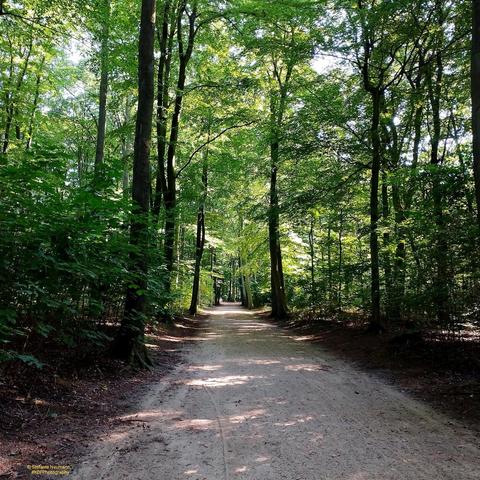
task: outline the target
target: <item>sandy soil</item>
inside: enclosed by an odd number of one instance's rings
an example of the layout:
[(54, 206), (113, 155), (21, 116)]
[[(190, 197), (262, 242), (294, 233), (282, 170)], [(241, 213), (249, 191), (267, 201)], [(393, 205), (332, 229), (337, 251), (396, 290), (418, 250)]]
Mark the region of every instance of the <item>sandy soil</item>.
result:
[(211, 311), (206, 330), (200, 341), (185, 349), (185, 362), (159, 383), (138, 404), (137, 411), (123, 418), (122, 426), (92, 448), (91, 453), (75, 468), (73, 479), (98, 479), (227, 480), (231, 479), (268, 480), (363, 480), (382, 479), (409, 480), (478, 479), (480, 474), (480, 442), (474, 433), (389, 385), (374, 375), (359, 371), (315, 345), (297, 341), (282, 330), (237, 306), (229, 305)]

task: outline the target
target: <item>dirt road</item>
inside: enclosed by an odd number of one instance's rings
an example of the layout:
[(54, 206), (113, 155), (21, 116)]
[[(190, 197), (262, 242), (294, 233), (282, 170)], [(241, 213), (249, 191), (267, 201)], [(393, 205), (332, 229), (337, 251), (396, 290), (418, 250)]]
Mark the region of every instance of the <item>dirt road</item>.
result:
[(183, 364), (139, 402), (137, 412), (123, 419), (125, 426), (94, 447), (91, 454), (77, 468), (73, 478), (88, 480), (94, 479), (225, 480), (233, 479), (258, 480), (424, 480), (480, 479), (480, 447), (474, 434), (374, 376), (357, 370), (319, 347), (295, 340), (286, 333), (237, 306), (224, 306), (211, 311), (210, 319), (201, 340), (189, 347)]

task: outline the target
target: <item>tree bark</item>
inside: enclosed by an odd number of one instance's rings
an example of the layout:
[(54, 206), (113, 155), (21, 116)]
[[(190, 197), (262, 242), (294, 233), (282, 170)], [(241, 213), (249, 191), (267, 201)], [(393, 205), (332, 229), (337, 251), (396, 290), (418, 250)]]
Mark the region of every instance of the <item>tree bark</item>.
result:
[(380, 124), (381, 92), (379, 89), (371, 89), (372, 110), (371, 129), (370, 129), (372, 148), (372, 159), (370, 189), (370, 241), (371, 271), (371, 305), (370, 330), (378, 331), (384, 329), (382, 324), (381, 313), (380, 275), (379, 256), (378, 228), (379, 214), (379, 203), (378, 199), (379, 187), (379, 178), (381, 166), (381, 145), (379, 128)]
[(251, 284), (251, 280), (250, 275), (246, 274), (244, 274), (243, 279), (244, 279), (245, 297), (246, 305), (245, 305), (248, 309), (252, 309), (254, 305), (253, 302), (252, 289)]
[(433, 212), (436, 226), (434, 256), (437, 270), (433, 284), (433, 300), (436, 307), (438, 320), (442, 325), (447, 326), (450, 318), (449, 309), (449, 299), (448, 286), (449, 282), (447, 261), (448, 255), (448, 246), (446, 240), (446, 235), (445, 222), (443, 210), (443, 195), (440, 177), (440, 168), (442, 159), (439, 154), (439, 150), (441, 134), (441, 107), (440, 103), (442, 90), (443, 72), (443, 60), (441, 51), (439, 49), (435, 55), (435, 60), (429, 69), (428, 78), (428, 88), (429, 98), (432, 110), (432, 121), (433, 125), (431, 137), (431, 147), (430, 164), (436, 168), (433, 173), (432, 186)]
[(471, 88), (472, 110), (473, 155), (473, 167), (475, 187), (475, 194), (477, 209), (477, 221), (480, 227), (480, 0), (472, 0), (472, 40), (471, 63)]
[[(160, 52), (160, 57), (158, 66), (157, 89), (157, 117), (156, 121), (157, 141), (157, 167), (155, 191), (154, 205), (152, 211), (155, 221), (158, 221), (162, 199), (162, 195), (167, 191), (167, 183), (165, 173), (165, 155), (167, 143), (167, 113), (169, 101), (168, 89), (169, 85), (171, 65), (171, 55), (175, 30), (173, 22), (175, 19), (171, 11), (171, 0), (165, 0), (162, 21), (162, 26), (159, 40)], [(172, 24), (169, 18), (173, 18)]]
[(165, 185), (166, 189), (163, 193), (166, 218), (165, 224), (164, 254), (167, 271), (165, 282), (165, 290), (167, 294), (171, 292), (171, 277), (174, 266), (174, 256), (176, 213), (176, 184), (175, 157), (179, 132), (180, 117), (182, 108), (186, 78), (187, 66), (192, 54), (196, 32), (195, 24), (197, 16), (197, 5), (195, 1), (191, 12), (188, 16), (188, 34), (187, 45), (185, 49), (182, 28), (182, 18), (186, 8), (186, 2), (183, 0), (177, 19), (177, 34), (179, 54), (179, 68), (174, 107), (171, 123), (170, 135), (167, 152), (166, 179)]
[(316, 289), (315, 266), (315, 234), (314, 230), (315, 222), (313, 215), (310, 221), (310, 227), (308, 237), (309, 244), (310, 264), (310, 269), (311, 291), (311, 300), (312, 306), (316, 301)]
[(286, 65), (286, 70), (284, 78), (283, 78), (276, 62), (274, 60), (273, 65), (273, 75), (277, 83), (278, 91), (270, 91), (270, 201), (268, 217), (269, 237), (269, 246), (271, 270), (271, 294), (272, 316), (277, 319), (285, 319), (288, 315), (288, 308), (287, 304), (283, 271), (283, 265), (280, 238), (280, 227), (279, 204), (277, 186), (278, 167), (280, 155), (280, 131), (282, 127), (286, 105), (287, 95), (294, 64), (291, 62)]
[(102, 26), (100, 57), (100, 75), (99, 98), (99, 104), (97, 130), (94, 172), (95, 170), (95, 179), (97, 182), (100, 173), (99, 170), (104, 160), (105, 141), (106, 131), (107, 94), (108, 90), (109, 62), (109, 36), (110, 14), (110, 0), (104, 0), (103, 6), (105, 18), (102, 18), (103, 25)]
[(338, 243), (338, 250), (339, 254), (338, 265), (338, 278), (337, 305), (337, 309), (340, 313), (342, 310), (342, 296), (343, 262), (343, 232), (344, 214), (343, 209), (340, 209), (339, 216), (340, 216), (339, 220)]
[[(7, 153), (10, 143), (10, 132), (14, 119), (15, 113), (17, 109), (16, 103), (28, 68), (33, 45), (33, 33), (32, 31), (29, 43), (27, 47), (25, 59), (23, 66), (19, 74), (13, 91), (9, 92), (7, 90), (5, 104), (6, 118), (2, 151), (3, 155)], [(9, 83), (11, 83), (11, 79), (13, 75), (13, 55), (12, 58), (12, 63), (10, 66), (10, 76)]]
[(45, 56), (42, 56), (40, 64), (39, 69), (36, 76), (35, 90), (33, 103), (31, 112), (30, 117), (28, 129), (27, 133), (26, 150), (29, 151), (31, 147), (33, 138), (33, 133), (35, 121), (35, 117), (38, 107), (39, 100), (40, 96), (40, 88), (42, 73), (43, 68), (45, 60)]
[(288, 315), (288, 311), (284, 286), (282, 259), (280, 243), (279, 222), (279, 208), (277, 186), (277, 179), (279, 148), (279, 143), (277, 139), (274, 139), (271, 144), (271, 165), (270, 188), (269, 228), (269, 245), (271, 269), (271, 290), (272, 316), (277, 319), (283, 319)]
[(132, 190), (133, 211), (130, 229), (130, 244), (133, 249), (130, 259), (130, 273), (135, 284), (127, 289), (124, 314), (121, 325), (113, 346), (114, 355), (122, 359), (145, 366), (149, 363), (144, 341), (144, 325), (147, 303), (146, 292), (148, 287), (147, 283), (148, 265), (146, 251), (148, 247), (148, 216), (150, 201), (150, 168), (149, 159), (152, 123), (154, 91), (154, 50), (155, 28), (155, 0), (142, 0), (138, 57), (139, 61), (138, 70), (138, 99), (134, 151)]
[(203, 191), (197, 216), (196, 248), (195, 260), (195, 264), (191, 302), (189, 312), (193, 315), (197, 313), (197, 310), (199, 298), (199, 293), (201, 266), (205, 243), (205, 206), (208, 189), (208, 149), (207, 149), (204, 156), (203, 163), (202, 179)]
[(386, 317), (385, 322), (389, 325), (395, 315), (393, 311), (393, 303), (394, 289), (392, 269), (392, 261), (390, 252), (391, 244), (391, 236), (388, 223), (390, 215), (389, 194), (386, 169), (387, 168), (385, 160), (382, 171), (382, 186), (381, 190), (382, 206), (382, 215), (384, 226), (383, 240), (384, 256), (383, 262), (384, 272), (385, 296), (385, 309)]

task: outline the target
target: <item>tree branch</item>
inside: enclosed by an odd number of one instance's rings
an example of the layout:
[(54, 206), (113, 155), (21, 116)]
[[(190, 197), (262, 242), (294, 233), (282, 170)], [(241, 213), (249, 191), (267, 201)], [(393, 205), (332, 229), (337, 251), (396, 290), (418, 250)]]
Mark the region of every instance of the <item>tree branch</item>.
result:
[(257, 122), (256, 119), (249, 122), (241, 124), (237, 124), (226, 128), (195, 149), (190, 156), (188, 160), (178, 171), (174, 177), (178, 178), (182, 172), (187, 168), (192, 161), (195, 155), (201, 151), (205, 147), (217, 139), (228, 131), (233, 129), (245, 127)]

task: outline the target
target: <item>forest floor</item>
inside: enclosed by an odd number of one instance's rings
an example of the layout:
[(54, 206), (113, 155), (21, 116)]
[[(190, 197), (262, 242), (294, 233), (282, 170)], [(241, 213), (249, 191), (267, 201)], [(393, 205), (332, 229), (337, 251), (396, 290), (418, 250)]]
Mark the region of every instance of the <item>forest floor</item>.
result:
[(321, 345), (350, 363), (353, 362), (362, 369), (373, 372), (421, 400), (431, 404), (434, 408), (463, 422), (470, 427), (480, 431), (480, 332), (478, 327), (465, 328), (454, 335), (438, 332), (425, 332), (421, 335), (400, 335), (396, 333), (375, 335), (366, 333), (366, 319), (356, 314), (325, 315), (305, 312), (292, 318), (282, 326), (295, 335), (298, 340)]
[[(147, 338), (149, 353), (155, 365), (152, 371), (140, 371), (126, 367), (120, 362), (107, 359), (100, 349), (91, 351), (79, 361), (77, 353), (60, 348), (56, 350), (44, 349), (50, 354), (40, 358), (46, 365), (40, 370), (20, 364), (14, 365), (0, 373), (0, 479), (32, 478), (26, 465), (41, 465), (45, 466), (60, 465), (67, 459), (69, 464), (81, 456), (92, 441), (114, 429), (123, 421), (120, 417), (136, 408), (137, 401), (149, 392), (152, 384), (156, 384), (182, 361), (181, 351), (185, 345), (195, 340), (202, 316), (194, 320), (182, 316), (173, 325), (148, 332)], [(46, 478), (42, 475), (35, 478)]]
[(260, 480), (430, 480), (436, 478), (444, 480), (477, 480), (480, 467), (480, 441), (475, 431), (388, 383), (376, 373), (359, 368), (324, 346), (312, 343), (306, 336), (275, 325), (255, 312), (250, 312), (232, 304), (210, 310), (197, 342), (183, 346), (183, 361), (149, 389), (128, 414), (119, 414), (115, 424), (97, 441), (92, 441), (89, 452), (74, 468), (73, 479), (104, 479), (227, 480), (231, 479)]

